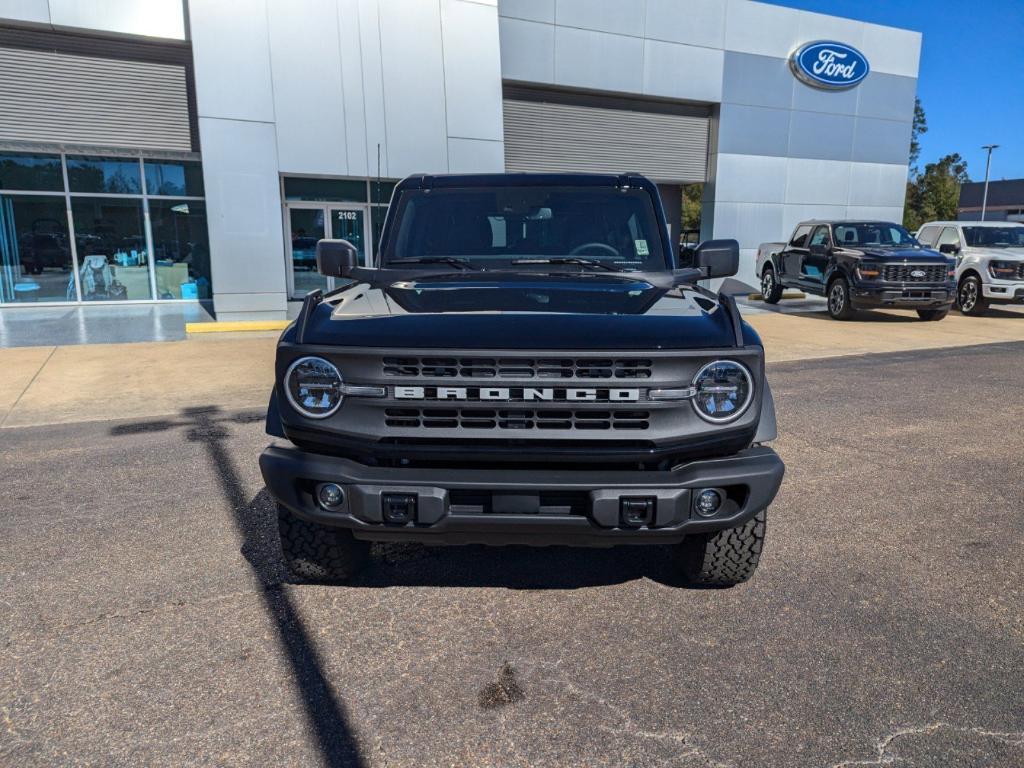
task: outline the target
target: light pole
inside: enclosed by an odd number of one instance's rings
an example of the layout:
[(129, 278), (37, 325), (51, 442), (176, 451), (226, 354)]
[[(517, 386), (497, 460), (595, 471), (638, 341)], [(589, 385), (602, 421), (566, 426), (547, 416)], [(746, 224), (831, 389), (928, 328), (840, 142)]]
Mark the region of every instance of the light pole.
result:
[(985, 145), (981, 148), (987, 150), (987, 157), (983, 195), (981, 214), (981, 221), (985, 221), (985, 217), (987, 202), (987, 198), (989, 182), (989, 172), (990, 170), (992, 151), (1000, 146), (994, 144), (992, 145)]

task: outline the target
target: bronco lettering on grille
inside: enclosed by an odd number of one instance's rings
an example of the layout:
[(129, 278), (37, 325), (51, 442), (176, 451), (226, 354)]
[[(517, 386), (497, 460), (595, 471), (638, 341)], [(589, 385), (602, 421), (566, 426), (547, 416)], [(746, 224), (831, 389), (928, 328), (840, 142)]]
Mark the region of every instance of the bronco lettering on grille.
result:
[(640, 399), (640, 389), (555, 388), (438, 387), (405, 386), (395, 386), (394, 391), (394, 399), (413, 400), (474, 400), (497, 401), (556, 401), (579, 402), (589, 401), (634, 402)]

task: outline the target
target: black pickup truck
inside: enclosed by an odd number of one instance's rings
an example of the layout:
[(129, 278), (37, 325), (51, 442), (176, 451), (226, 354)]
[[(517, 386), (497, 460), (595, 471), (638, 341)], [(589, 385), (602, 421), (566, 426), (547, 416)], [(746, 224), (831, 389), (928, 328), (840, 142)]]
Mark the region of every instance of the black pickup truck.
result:
[(688, 583), (731, 586), (752, 576), (762, 550), (767, 512), (784, 476), (783, 462), (765, 443), (776, 437), (775, 413), (760, 338), (740, 317), (733, 298), (700, 288), (699, 279), (735, 274), (739, 260), (736, 240), (708, 241), (687, 254), (694, 267), (678, 269), (656, 187), (640, 175), (510, 175), (413, 176), (396, 185), (373, 268), (357, 266), (357, 252), (346, 240), (319, 241), (317, 257), (320, 272), (349, 282), (333, 292), (308, 294), (297, 320), (280, 336), (266, 431), (278, 439), (260, 457), (261, 472), (278, 508), (281, 545), (293, 574), (312, 580), (345, 580), (364, 562), (371, 541), (600, 546), (631, 544), (674, 545)]
[(924, 247), (900, 225), (891, 222), (810, 220), (797, 224), (788, 243), (762, 243), (756, 256), (756, 271), (761, 280), (762, 296), (766, 303), (778, 303), (786, 286), (826, 297), (828, 312), (833, 319), (846, 320), (852, 318), (856, 310), (878, 308), (915, 309), (922, 320), (937, 321), (946, 316), (955, 298), (955, 262), (938, 252)]

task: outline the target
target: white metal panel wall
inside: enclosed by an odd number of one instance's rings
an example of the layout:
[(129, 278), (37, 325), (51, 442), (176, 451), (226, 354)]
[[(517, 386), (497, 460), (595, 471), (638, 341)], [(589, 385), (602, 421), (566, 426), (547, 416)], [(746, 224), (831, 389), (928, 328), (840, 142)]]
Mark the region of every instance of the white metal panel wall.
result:
[(179, 65), (138, 62), (26, 49), (0, 48), (0, 139), (22, 141), (192, 151), (185, 68)]
[(513, 172), (589, 172), (606, 173), (639, 172), (657, 181), (683, 184), (705, 181), (708, 143), (708, 119), (703, 117), (507, 99), (504, 104), (505, 157), (506, 169)]

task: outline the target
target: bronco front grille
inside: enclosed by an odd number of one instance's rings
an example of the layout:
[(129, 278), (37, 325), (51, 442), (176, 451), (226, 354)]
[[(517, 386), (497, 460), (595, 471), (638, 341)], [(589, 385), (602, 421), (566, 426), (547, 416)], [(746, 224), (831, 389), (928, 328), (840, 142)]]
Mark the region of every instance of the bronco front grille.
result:
[(571, 358), (554, 357), (544, 358), (445, 357), (403, 357), (383, 357), (383, 375), (389, 377), (505, 379), (647, 379), (652, 377), (652, 363), (651, 359)]
[[(882, 280), (892, 282), (944, 282), (947, 269), (947, 265), (937, 264), (916, 265), (912, 264), (888, 264), (882, 266)], [(915, 273), (923, 273), (923, 276)]]
[(385, 426), (397, 428), (502, 430), (644, 430), (649, 427), (650, 412), (639, 410), (554, 409), (486, 408), (385, 408)]

